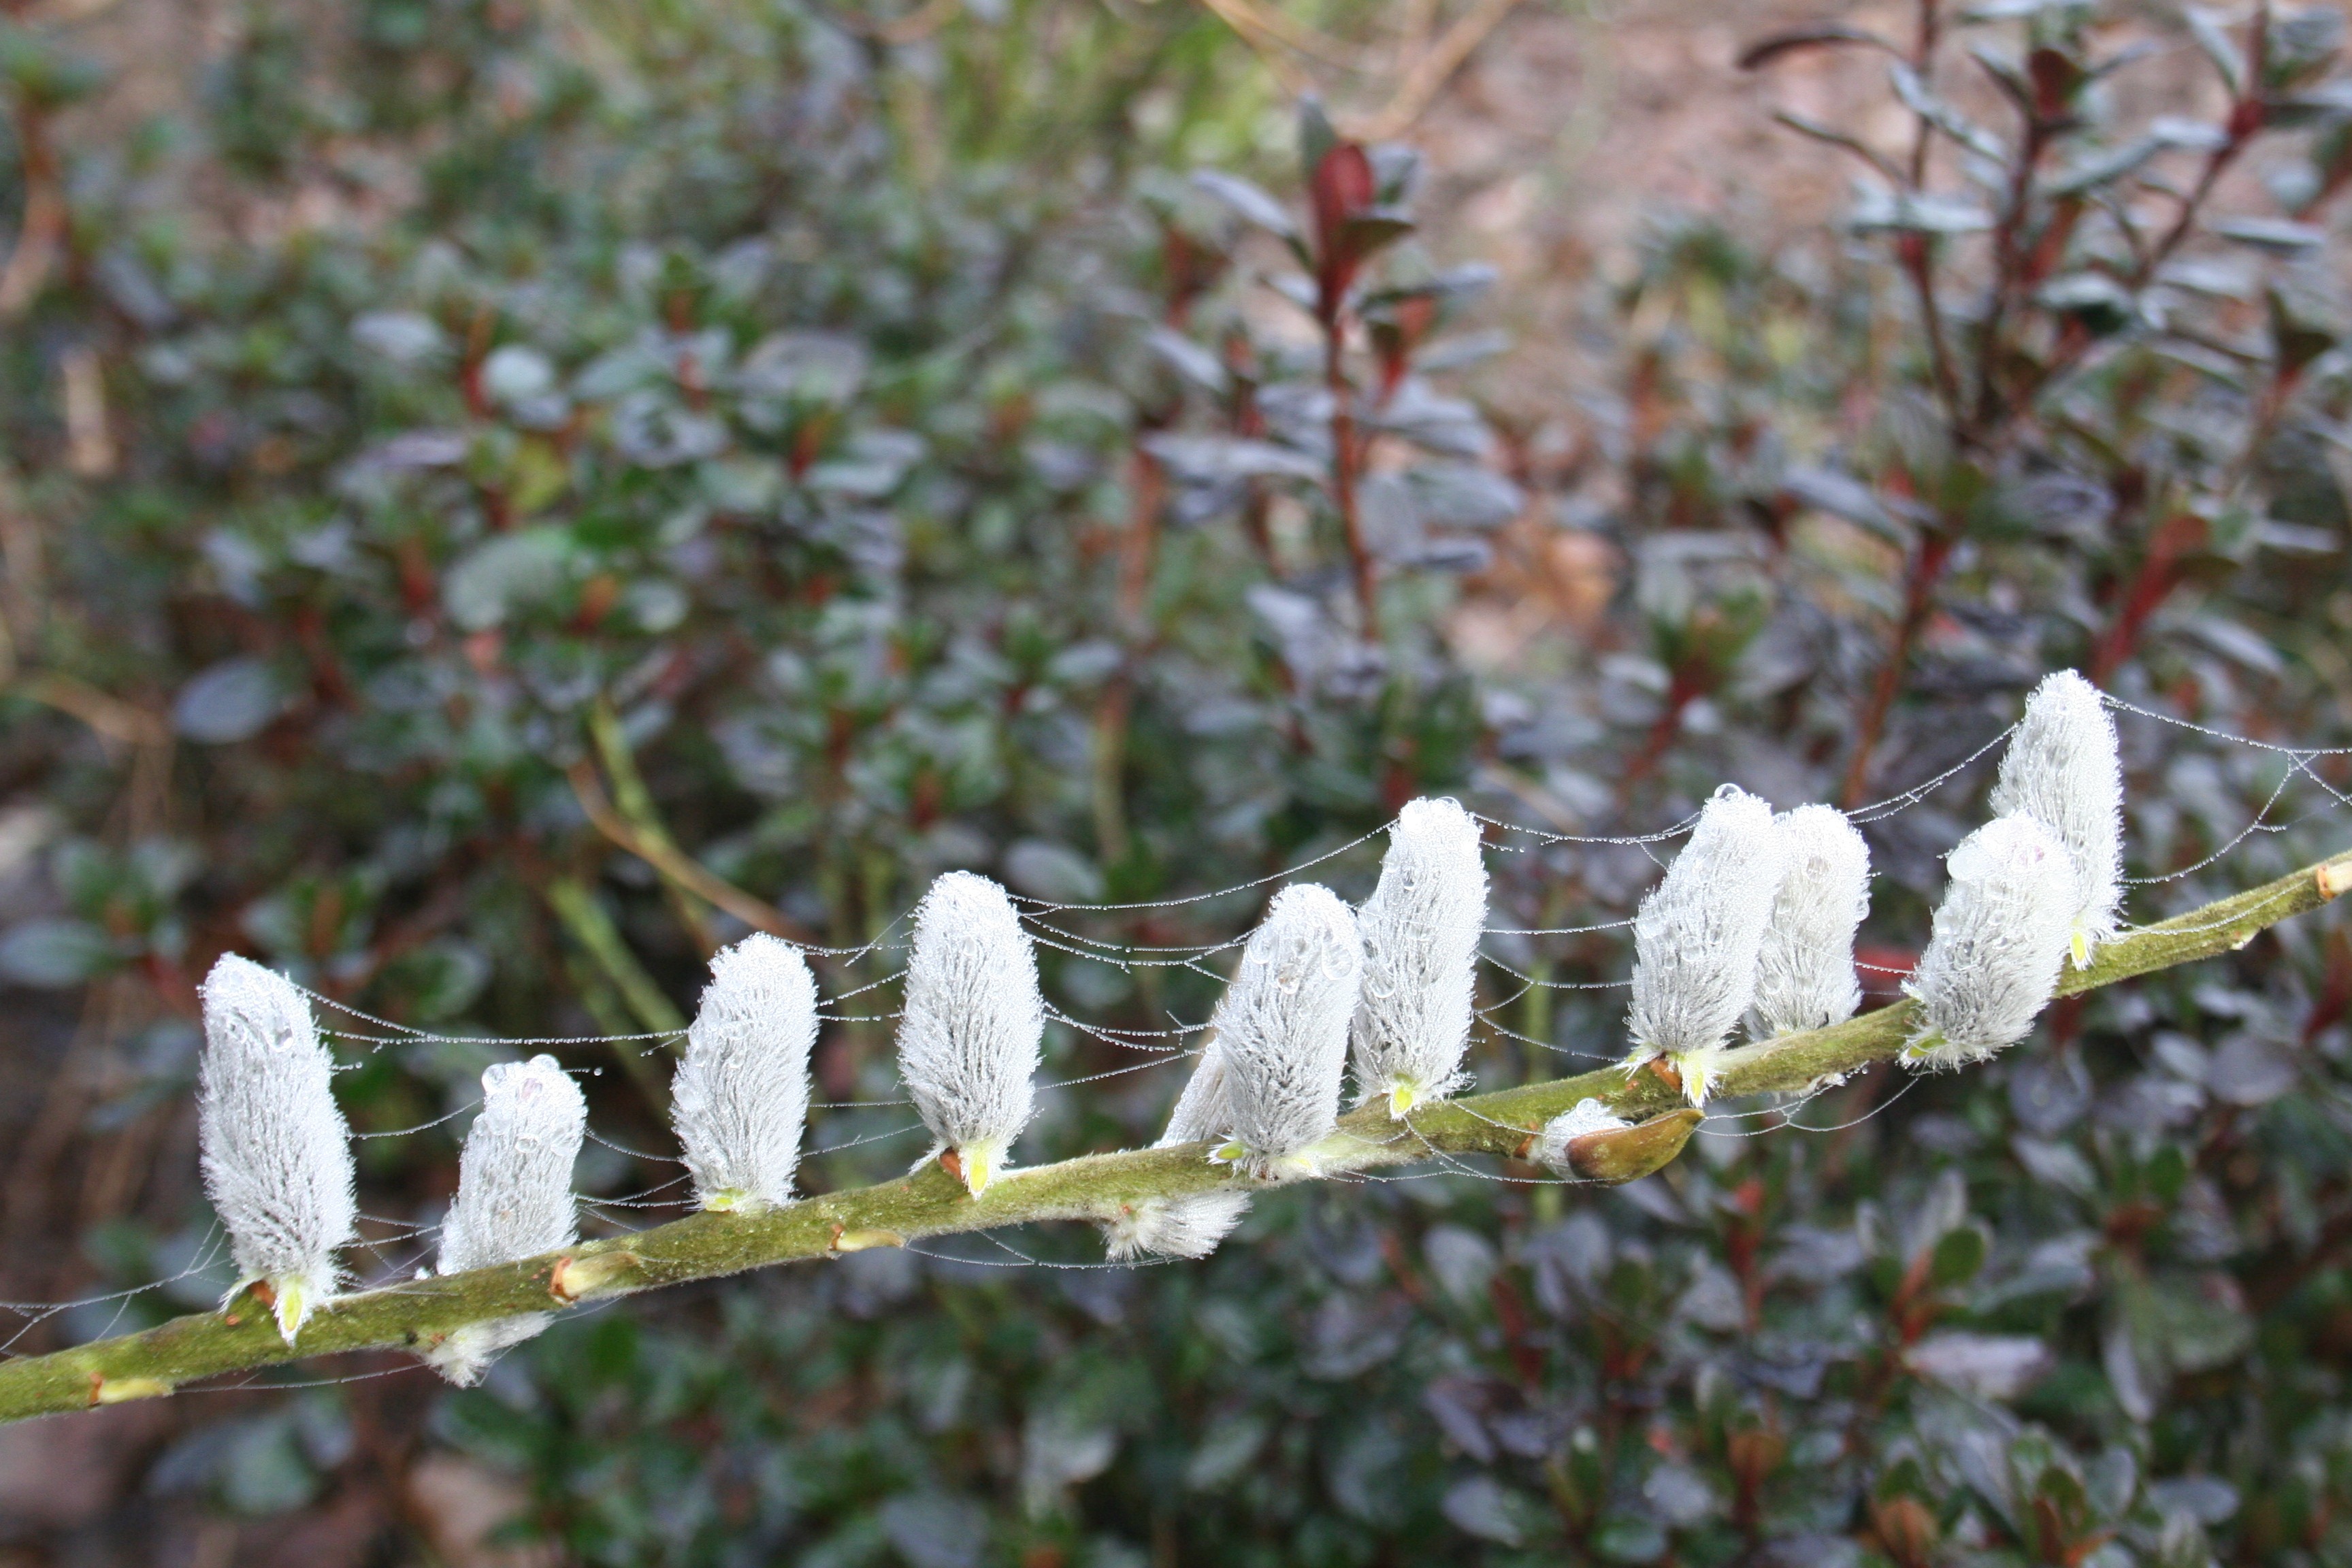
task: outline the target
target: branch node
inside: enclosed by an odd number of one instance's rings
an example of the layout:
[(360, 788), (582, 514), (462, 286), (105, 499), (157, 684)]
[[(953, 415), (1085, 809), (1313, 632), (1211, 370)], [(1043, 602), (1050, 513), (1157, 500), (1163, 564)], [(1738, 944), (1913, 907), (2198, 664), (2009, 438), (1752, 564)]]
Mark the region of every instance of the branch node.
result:
[(101, 1373), (94, 1372), (90, 1374), (89, 1404), (92, 1407), (169, 1395), (174, 1391), (174, 1384), (158, 1378), (140, 1376), (108, 1379)]
[(885, 1229), (842, 1229), (837, 1227), (832, 1244), (832, 1250), (837, 1253), (847, 1253), (880, 1247), (898, 1247), (906, 1246), (906, 1238), (898, 1233)]
[(2316, 870), (2315, 880), (2320, 898), (2324, 901), (2331, 901), (2352, 889), (2352, 857), (2322, 864)]
[(635, 1255), (626, 1252), (614, 1252), (583, 1257), (567, 1256), (559, 1259), (551, 1272), (548, 1294), (567, 1306), (591, 1296), (613, 1290), (617, 1282), (640, 1262)]

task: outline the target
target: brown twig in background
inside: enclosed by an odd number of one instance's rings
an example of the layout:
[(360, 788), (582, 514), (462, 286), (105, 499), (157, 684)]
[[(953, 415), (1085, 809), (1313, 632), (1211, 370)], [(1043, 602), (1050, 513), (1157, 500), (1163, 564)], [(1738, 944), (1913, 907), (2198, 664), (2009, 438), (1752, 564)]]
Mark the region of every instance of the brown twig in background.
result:
[(1353, 586), (1361, 618), (1360, 636), (1367, 644), (1378, 644), (1381, 637), (1377, 595), (1377, 569), (1363, 530), (1356, 487), (1358, 467), (1362, 458), (1352, 405), (1354, 390), (1344, 365), (1345, 321), (1335, 311), (1324, 324), (1326, 384), (1333, 401), (1330, 417), (1332, 499), (1342, 525)]
[(847, 31), (897, 47), (922, 41), (941, 28), (961, 13), (963, 0), (927, 0), (904, 16), (887, 22), (875, 22), (847, 12), (835, 12), (832, 18)]
[(646, 824), (626, 819), (608, 796), (593, 763), (583, 758), (565, 772), (576, 799), (593, 827), (617, 847), (644, 860), (667, 880), (754, 928), (803, 946), (815, 945), (816, 938), (776, 908), (717, 876), (674, 844), (665, 830), (647, 831)]
[(1470, 10), (1454, 21), (1435, 41), (1418, 53), (1402, 73), (1402, 79), (1387, 104), (1351, 130), (1365, 140), (1384, 141), (1402, 135), (1418, 121), (1461, 67), (1517, 7), (1520, 0), (1476, 0)]
[(1203, 4), (1255, 47), (1260, 41), (1277, 43), (1318, 63), (1359, 74), (1370, 68), (1345, 45), (1323, 33), (1249, 0), (1203, 0)]
[(49, 136), (47, 112), (35, 105), (20, 102), (15, 119), (25, 196), (18, 237), (5, 267), (0, 268), (0, 321), (21, 316), (46, 285), (64, 248), (68, 214), (60, 168)]
[(1904, 609), (1886, 658), (1875, 679), (1859, 723), (1842, 792), (1843, 805), (1851, 810), (1866, 799), (1872, 760), (1900, 692), (1916, 646), (1933, 613), (1935, 589), (1958, 538), (1952, 533), (1939, 531), (1924, 533), (1916, 542), (1906, 580)]
[(17, 674), (8, 683), (9, 690), (74, 717), (106, 740), (124, 747), (154, 746), (169, 742), (170, 726), (161, 716), (75, 678), (52, 671), (34, 670)]
[(1263, 18), (1243, 0), (1201, 0), (1203, 5), (1233, 30), (1272, 73), (1286, 93), (1296, 98), (1311, 94), (1313, 84), (1301, 69), (1286, 56), (1280, 39), (1267, 28)]

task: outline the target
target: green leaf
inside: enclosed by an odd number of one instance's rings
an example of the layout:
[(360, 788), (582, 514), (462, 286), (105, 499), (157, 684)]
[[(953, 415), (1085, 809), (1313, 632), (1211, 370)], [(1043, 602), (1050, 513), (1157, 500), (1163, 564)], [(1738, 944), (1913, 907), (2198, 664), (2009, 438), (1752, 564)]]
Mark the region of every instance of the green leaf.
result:
[(1339, 137), (1318, 99), (1310, 95), (1300, 100), (1298, 110), (1298, 142), (1302, 180), (1311, 186), (1325, 158), (1338, 142)]
[(1988, 1249), (1988, 1237), (1982, 1228), (1970, 1222), (1948, 1232), (1933, 1246), (1928, 1277), (1936, 1288), (1945, 1290), (1972, 1279), (1984, 1265)]
[(83, 920), (38, 918), (18, 923), (0, 937), (0, 978), (26, 986), (42, 989), (65, 989), (83, 984), (110, 965), (117, 957), (116, 946), (102, 929)]
[(2242, 97), (2247, 87), (2247, 69), (2242, 54), (2228, 34), (2221, 19), (2214, 13), (2200, 6), (2189, 6), (2183, 14), (2196, 46), (2207, 57), (2232, 97)]
[(1195, 171), (1192, 177), (1194, 186), (1224, 204), (1244, 220), (1288, 239), (1297, 239), (1298, 232), (1295, 220), (1280, 203), (1255, 183), (1219, 170), (1206, 169)]
[(0, 78), (17, 98), (33, 108), (54, 111), (89, 96), (104, 84), (110, 72), (98, 61), (66, 49), (54, 39), (12, 23), (0, 20)]

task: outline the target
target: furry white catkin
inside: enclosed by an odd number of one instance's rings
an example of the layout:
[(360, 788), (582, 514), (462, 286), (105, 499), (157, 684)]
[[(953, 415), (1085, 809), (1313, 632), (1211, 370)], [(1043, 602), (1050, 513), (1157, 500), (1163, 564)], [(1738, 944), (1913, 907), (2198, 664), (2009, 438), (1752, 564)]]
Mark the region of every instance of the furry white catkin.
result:
[[(1169, 1197), (1149, 1197), (1127, 1205), (1105, 1226), (1108, 1254), (1114, 1261), (1129, 1261), (1145, 1254), (1196, 1259), (1209, 1255), (1248, 1211), (1249, 1196), (1236, 1191), (1214, 1191)], [(1232, 1127), (1230, 1079), (1223, 1056), (1213, 1033), (1155, 1147), (1223, 1140)]]
[[(447, 1275), (537, 1256), (566, 1246), (576, 1237), (577, 1215), (571, 1177), (585, 1131), (585, 1103), (580, 1089), (552, 1056), (541, 1055), (523, 1063), (495, 1064), (483, 1073), (484, 1100), (462, 1148), (458, 1189), (444, 1223), (436, 1271)], [(461, 1327), (425, 1352), (427, 1363), (455, 1384), (472, 1385), (499, 1354), (543, 1331), (551, 1319), (548, 1313), (529, 1313)]]
[(1851, 1018), (1862, 1001), (1853, 962), (1853, 936), (1869, 906), (1870, 855), (1865, 842), (1842, 812), (1824, 805), (1807, 805), (1775, 817), (1775, 828), (1784, 848), (1784, 870), (1759, 951), (1750, 1030), (1758, 1040), (1824, 1027)]
[(1629, 1069), (1664, 1055), (1675, 1064), (1691, 1104), (1703, 1105), (1713, 1085), (1723, 1044), (1752, 1001), (1761, 945), (1781, 878), (1785, 851), (1769, 804), (1727, 784), (1706, 804), (1686, 846), (1638, 910), (1634, 922), (1636, 948), (1628, 1024), (1633, 1041)]
[(986, 877), (959, 870), (938, 878), (914, 913), (915, 930), (898, 1042), (900, 1070), (919, 1113), (938, 1140), (931, 1156), (950, 1152), (970, 1193), (979, 1196), (1004, 1166), (1009, 1147), (1028, 1121), (1033, 1107), (1032, 1079), (1039, 1060), (1044, 1013), (1033, 948), (1007, 893)]
[(1948, 1068), (1983, 1060), (2024, 1037), (2053, 994), (2069, 947), (2075, 903), (2067, 852), (2056, 836), (2037, 818), (2021, 815), (2000, 817), (1971, 833), (1948, 858), (1949, 886), (1933, 918), (1930, 940), (1905, 989), (1920, 1002), (1922, 1025), (1903, 1051), (1903, 1061), (1916, 1068)]
[(1478, 949), (1486, 916), (1487, 886), (1477, 823), (1454, 800), (1422, 798), (1405, 805), (1393, 827), (1376, 888), (1356, 915), (1364, 952), (1361, 993), (1353, 1021), (1353, 1061), (1360, 1104), (1386, 1099), (1391, 1117), (1401, 1117), (1417, 1102), (1444, 1097), (1460, 1082), (1459, 1065), (1469, 1037)]
[(1226, 1068), (1231, 1143), (1217, 1152), (1263, 1179), (1304, 1173), (1312, 1171), (1311, 1149), (1334, 1130), (1361, 969), (1360, 945), (1352, 912), (1337, 896), (1319, 885), (1302, 884), (1279, 892), (1246, 945), (1238, 969), (1211, 1020)]
[(306, 996), (285, 978), (232, 953), (218, 960), (201, 988), (205, 1043), (199, 1071), (199, 1140), (205, 1188), (230, 1238), (241, 1289), (258, 1281), (268, 1288), (281, 1335), (290, 1346), (315, 1306), (332, 1295), (340, 1279), (332, 1254), (353, 1238), (355, 1209), (353, 1163), (346, 1123), (332, 1097), (332, 1058), (319, 1037)]
[(809, 1059), (817, 1032), (817, 990), (800, 952), (771, 934), (756, 933), (718, 953), (688, 1035), (685, 1058), (672, 1083), (672, 1116), (701, 1207), (715, 1210), (757, 1210), (790, 1202), (809, 1103)]
[(2067, 669), (2045, 678), (2028, 700), (2022, 719), (2003, 756), (1990, 806), (1997, 816), (2032, 816), (2052, 831), (2070, 857), (2075, 887), (2070, 912), (2069, 950), (2075, 967), (2086, 968), (2098, 946), (2116, 934), (2121, 901), (2123, 783), (2116, 727), (2095, 688), (2081, 675)]

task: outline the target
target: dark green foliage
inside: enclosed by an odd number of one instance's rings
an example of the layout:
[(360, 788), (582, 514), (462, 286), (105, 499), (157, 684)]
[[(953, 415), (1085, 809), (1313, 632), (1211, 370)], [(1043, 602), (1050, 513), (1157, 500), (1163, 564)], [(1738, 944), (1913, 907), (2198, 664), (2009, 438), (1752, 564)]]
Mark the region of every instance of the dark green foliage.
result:
[[(1622, 920), (1654, 868), (1644, 847), (1544, 837), (1653, 832), (1729, 776), (1784, 805), (1937, 788), (1870, 825), (1880, 876), (1867, 960), (1900, 971), (1990, 773), (1972, 765), (2043, 670), (2074, 664), (2126, 700), (2282, 746), (2342, 744), (2352, 695), (2335, 195), (2352, 164), (2325, 17), (2184, 26), (2231, 96), (2208, 132), (2111, 122), (2117, 20), (2076, 5), (2003, 9), (1895, 87), (1935, 150), (1924, 185), (1885, 159), (1848, 231), (1774, 253), (1711, 224), (1663, 222), (1623, 285), (1585, 311), (1601, 378), (1538, 439), (1501, 443), (1473, 397), (1478, 274), (1450, 233), (1407, 232), (1412, 164), (1309, 120), (1306, 167), (1255, 153), (1270, 105), (1204, 12), (1013, 0), (902, 47), (797, 4), (512, 5), (379, 0), (334, 11), (252, 4), (182, 122), (65, 140), (108, 79), (62, 33), (0, 30), (5, 227), (65, 191), (62, 252), (0, 342), (8, 789), (55, 808), (0, 938), (0, 974), (24, 993), (86, 987), (105, 1065), (79, 1137), (163, 1163), (52, 1276), (83, 1215), (11, 1216), (16, 1297), (173, 1282), (45, 1326), (61, 1343), (209, 1300), (185, 1128), (194, 979), (233, 946), (428, 1041), (356, 1023), (339, 1089), (359, 1131), (408, 1130), (462, 1107), (498, 1037), (555, 1036), (595, 1079), (583, 1191), (668, 1200), (656, 1071), (630, 1042), (692, 1004), (706, 948), (745, 928), (590, 825), (582, 778), (835, 955), (821, 1100), (888, 1101), (893, 924), (940, 869), (973, 864), (1056, 904), (1187, 900), (1341, 851), (1313, 873), (1358, 896), (1398, 803), (1449, 790), (1498, 820), (1496, 927), (1552, 929)], [(961, 1241), (951, 1258), (882, 1251), (611, 1309), (560, 1328), (430, 1414), (431, 1436), (524, 1477), (539, 1531), (593, 1563), (2352, 1563), (2349, 951), (2323, 914), (2216, 963), (2054, 1007), (2040, 1035), (1985, 1070), (1906, 1086), (1884, 1068), (1780, 1119), (1734, 1104), (1666, 1173), (1606, 1196), (1543, 1184), (1516, 1163), (1276, 1196), (1207, 1264), (1053, 1273), (1100, 1255), (1084, 1232)], [(2261, 880), (2347, 841), (2343, 758), (2244, 748), (2127, 718), (2132, 866), (2137, 919)], [(1621, 1047), (1622, 948), (1600, 933), (1491, 938), (1480, 1085), (1556, 1077)], [(152, 1489), (268, 1514), (361, 1473), (338, 1389), (182, 1436)], [(1050, 1080), (1135, 1068), (1117, 1036), (1206, 1016), (1213, 974), (1048, 950)], [(1149, 1142), (1176, 1082), (1164, 1068), (1052, 1091), (1025, 1159)], [(459, 1121), (361, 1144), (369, 1214), (429, 1221), (447, 1193)], [(1152, 910), (1056, 916), (1102, 952), (1223, 942), (1255, 916), (1254, 889)], [(821, 1112), (809, 1178), (822, 1191), (904, 1169), (910, 1117), (888, 1106)], [(1593, 563), (1601, 593), (1497, 649), (1463, 611), (1538, 602), (1566, 559)], [(1322, 330), (1342, 319), (1352, 453), (1339, 505)], [(391, 1221), (367, 1272), (418, 1260)], [(625, 738), (618, 763), (589, 737), (602, 701)], [(1857, 47), (1834, 27), (1763, 51)]]

